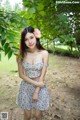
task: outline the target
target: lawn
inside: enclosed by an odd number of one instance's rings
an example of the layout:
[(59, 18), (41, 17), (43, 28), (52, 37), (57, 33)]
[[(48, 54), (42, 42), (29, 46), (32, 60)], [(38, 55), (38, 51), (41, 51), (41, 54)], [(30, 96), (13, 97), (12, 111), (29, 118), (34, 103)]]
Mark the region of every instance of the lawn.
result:
[(17, 69), (16, 57), (13, 55), (9, 60), (7, 56), (6, 57), (4, 53), (1, 54), (0, 68), (0, 73), (9, 72), (18, 70)]

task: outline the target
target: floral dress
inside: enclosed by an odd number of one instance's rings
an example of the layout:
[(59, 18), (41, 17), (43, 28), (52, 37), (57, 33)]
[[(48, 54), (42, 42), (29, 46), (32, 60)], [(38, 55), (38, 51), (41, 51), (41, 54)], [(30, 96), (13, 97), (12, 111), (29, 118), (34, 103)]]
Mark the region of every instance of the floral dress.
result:
[[(32, 99), (33, 94), (36, 88), (36, 86), (25, 81), (26, 80), (21, 80), (20, 86), (18, 92), (16, 100), (16, 104), (21, 108), (23, 109), (30, 110), (33, 108), (38, 110), (42, 110), (42, 111), (47, 109), (49, 106), (49, 101), (50, 101), (48, 89), (47, 89), (46, 85), (42, 87), (41, 88), (38, 94), (38, 100), (37, 102), (33, 102)], [(42, 74), (41, 73), (43, 66), (47, 67), (48, 66), (41, 61), (37, 63), (34, 64), (34, 65), (30, 63), (24, 61), (23, 60), (22, 65), (24, 69), (24, 74), (28, 76), (30, 78), (36, 78), (37, 83), (39, 79), (38, 77)]]

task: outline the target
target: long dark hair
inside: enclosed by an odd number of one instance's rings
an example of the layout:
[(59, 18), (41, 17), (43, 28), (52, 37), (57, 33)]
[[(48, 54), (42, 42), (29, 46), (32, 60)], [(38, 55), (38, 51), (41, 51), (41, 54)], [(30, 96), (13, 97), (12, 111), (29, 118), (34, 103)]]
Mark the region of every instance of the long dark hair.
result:
[[(24, 28), (22, 32), (21, 33), (20, 45), (20, 49), (19, 53), (22, 57), (23, 58), (25, 54), (25, 52), (27, 52), (28, 47), (26, 46), (25, 41), (25, 37), (28, 32), (31, 33), (35, 32), (34, 31), (34, 28), (30, 26), (25, 28)], [(39, 50), (44, 50), (44, 49), (41, 44), (40, 41), (40, 39), (36, 38), (36, 45)]]

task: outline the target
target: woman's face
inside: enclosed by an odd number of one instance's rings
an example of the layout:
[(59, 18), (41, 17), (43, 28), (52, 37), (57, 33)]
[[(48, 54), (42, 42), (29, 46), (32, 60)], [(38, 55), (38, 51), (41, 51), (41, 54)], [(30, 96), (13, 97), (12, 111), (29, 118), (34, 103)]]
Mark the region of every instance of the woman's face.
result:
[(28, 32), (25, 37), (25, 43), (28, 48), (32, 49), (36, 47), (36, 38), (33, 33), (30, 33)]

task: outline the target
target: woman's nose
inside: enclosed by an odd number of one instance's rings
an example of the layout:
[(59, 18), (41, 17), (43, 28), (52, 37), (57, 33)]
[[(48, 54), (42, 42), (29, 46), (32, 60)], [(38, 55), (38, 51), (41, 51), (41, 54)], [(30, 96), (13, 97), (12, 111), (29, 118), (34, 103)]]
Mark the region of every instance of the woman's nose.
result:
[(32, 40), (30, 38), (29, 41), (30, 45), (32, 42)]

